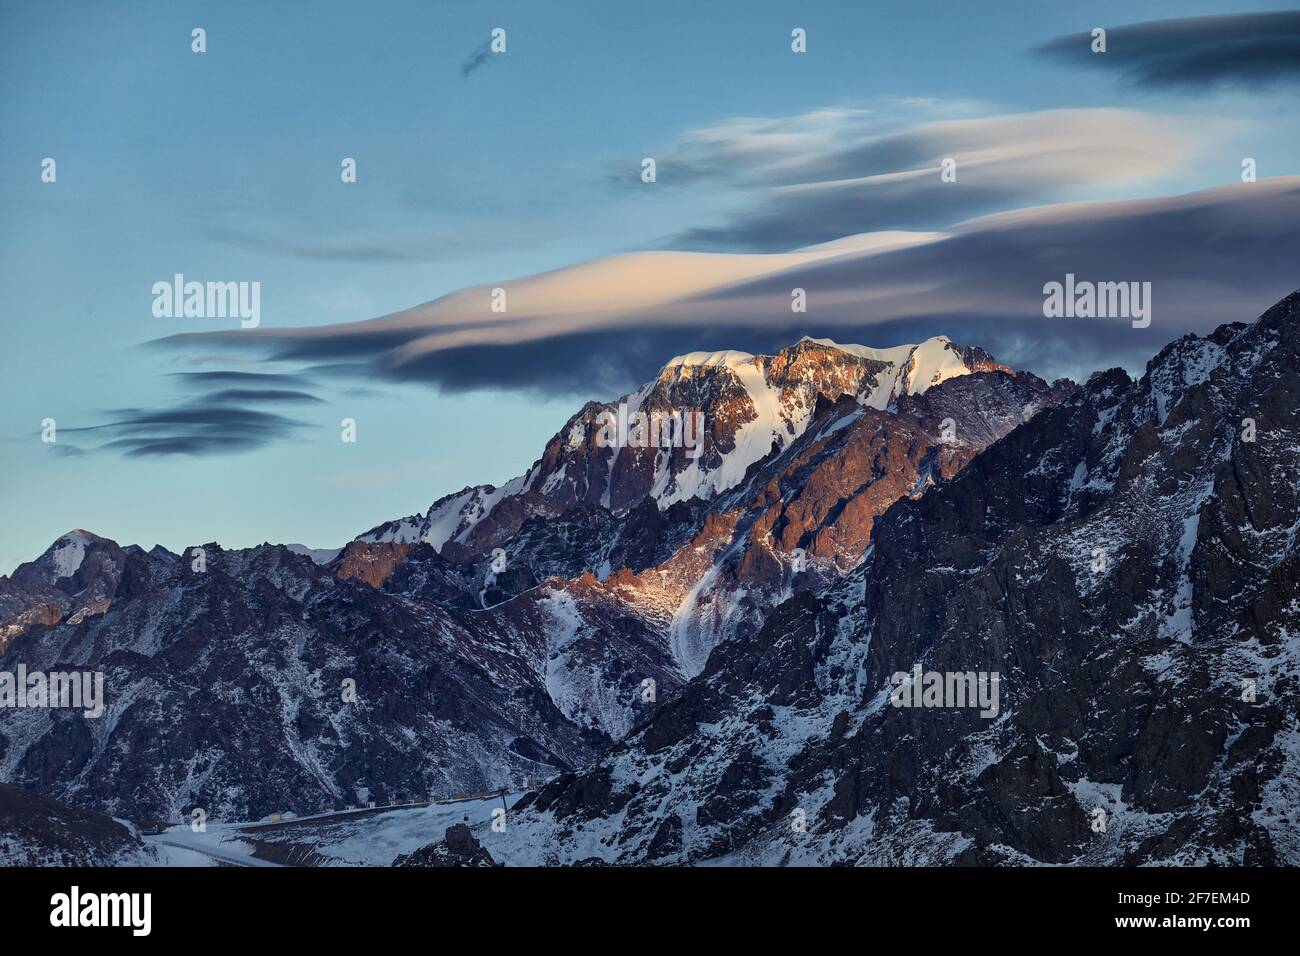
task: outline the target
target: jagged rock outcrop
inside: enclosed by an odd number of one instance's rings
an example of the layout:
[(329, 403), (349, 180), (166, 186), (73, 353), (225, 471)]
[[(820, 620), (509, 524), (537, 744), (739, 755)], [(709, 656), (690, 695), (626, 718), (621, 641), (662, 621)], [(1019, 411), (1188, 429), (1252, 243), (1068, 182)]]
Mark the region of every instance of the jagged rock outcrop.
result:
[(417, 867), (430, 868), (453, 867), (491, 867), (496, 865), (491, 855), (473, 835), (471, 829), (462, 822), (447, 828), (444, 840), (430, 844), (409, 854), (400, 855), (392, 862), (394, 867)]

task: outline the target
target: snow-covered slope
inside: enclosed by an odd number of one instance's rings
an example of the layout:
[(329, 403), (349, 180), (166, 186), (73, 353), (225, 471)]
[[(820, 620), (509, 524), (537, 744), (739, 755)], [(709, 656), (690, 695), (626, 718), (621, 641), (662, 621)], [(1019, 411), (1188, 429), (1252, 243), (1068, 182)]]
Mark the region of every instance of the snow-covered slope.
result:
[(438, 550), (450, 541), (462, 542), (474, 527), (504, 498), (516, 495), (526, 489), (526, 478), (517, 478), (499, 487), (488, 485), (470, 487), (443, 497), (434, 502), (424, 516), (417, 515), (388, 522), (358, 536), (357, 540), (367, 542), (426, 543)]

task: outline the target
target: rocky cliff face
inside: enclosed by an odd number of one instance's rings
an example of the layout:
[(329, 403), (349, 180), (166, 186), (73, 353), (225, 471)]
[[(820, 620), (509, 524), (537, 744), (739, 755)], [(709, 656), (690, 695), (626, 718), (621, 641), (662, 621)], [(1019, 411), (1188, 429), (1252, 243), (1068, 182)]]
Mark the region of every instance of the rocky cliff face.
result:
[[(923, 496), (903, 496), (872, 525), (872, 550), (861, 564), (824, 592), (799, 594), (779, 606), (760, 628), (714, 647), (701, 675), (595, 764), (550, 784), (512, 810), (509, 862), (539, 862), (983, 863), (1300, 863), (1300, 642), (1300, 299), (1297, 292), (1249, 326), (1238, 324), (1169, 344), (1136, 382), (1118, 370), (1095, 375), (1079, 393), (1026, 423)], [(991, 714), (937, 694), (932, 706), (894, 707), (895, 675), (999, 675), (999, 696)]]

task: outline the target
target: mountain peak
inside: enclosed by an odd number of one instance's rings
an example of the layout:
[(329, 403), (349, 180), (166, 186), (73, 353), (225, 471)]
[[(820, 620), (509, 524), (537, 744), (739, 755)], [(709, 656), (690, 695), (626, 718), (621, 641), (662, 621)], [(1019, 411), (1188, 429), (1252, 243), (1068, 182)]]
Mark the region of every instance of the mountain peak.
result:
[(74, 576), (81, 566), (89, 546), (98, 543), (108, 543), (106, 539), (79, 528), (74, 528), (54, 541), (46, 552), (51, 563), (51, 583)]
[(81, 528), (74, 528), (59, 537), (55, 543), (71, 540), (92, 541), (102, 541), (109, 540), (98, 535)]
[[(581, 504), (620, 513), (649, 497), (662, 509), (688, 500), (707, 500), (738, 485), (753, 465), (799, 438), (822, 400), (855, 399), (858, 408), (893, 413), (901, 397), (918, 396), (944, 381), (978, 372), (1017, 373), (977, 347), (957, 346), (944, 334), (920, 342), (879, 349), (806, 336), (768, 356), (732, 349), (687, 352), (668, 360), (655, 378), (613, 402), (587, 402), (552, 439), (529, 471), (501, 488), (470, 488), (436, 501), (427, 514), (386, 523), (359, 537), (364, 542), (426, 542), (438, 550), (450, 542), (480, 549), (528, 520)], [(649, 422), (686, 421), (689, 415), (700, 415), (699, 445), (692, 449), (615, 441), (610, 447), (601, 443), (611, 423), (634, 423), (639, 415)], [(504, 504), (498, 518), (480, 529), (480, 523)]]
[[(839, 343), (829, 338), (819, 338), (804, 334), (798, 342), (808, 342), (857, 354), (863, 351), (875, 353), (899, 350), (912, 350), (918, 348), (919, 344), (905, 344), (884, 349), (877, 349), (857, 344), (845, 343)], [(951, 344), (951, 339), (946, 335), (941, 334), (924, 340), (921, 345), (932, 343)]]
[[(660, 369), (660, 379), (676, 370), (687, 368), (727, 368), (733, 370), (756, 364), (765, 365), (778, 356), (787, 356), (802, 346), (811, 345), (855, 357), (902, 367), (914, 356), (919, 356), (917, 364), (930, 372), (943, 373), (941, 378), (927, 381), (920, 385), (920, 391), (945, 378), (974, 371), (991, 369), (969, 367), (968, 358), (973, 354), (999, 370), (1013, 372), (1010, 368), (992, 362), (992, 358), (980, 349), (956, 346), (947, 335), (933, 336), (918, 344), (906, 344), (884, 348), (876, 348), (805, 335), (795, 343), (779, 350), (772, 356), (755, 354), (740, 350), (694, 351), (673, 357)], [(914, 375), (912, 382), (920, 382)]]
[(926, 346), (942, 347), (951, 344), (947, 336), (939, 336), (928, 339), (919, 345), (915, 344), (906, 344), (880, 349), (857, 344), (840, 343), (828, 338), (817, 338), (804, 335), (797, 344), (810, 343), (828, 349), (842, 352), (860, 358), (897, 365), (906, 362), (910, 355), (917, 350)]
[(677, 356), (666, 362), (661, 371), (661, 375), (673, 369), (684, 367), (724, 367), (735, 368), (754, 361), (758, 357), (750, 353), (738, 350), (720, 350), (715, 352), (696, 351)]

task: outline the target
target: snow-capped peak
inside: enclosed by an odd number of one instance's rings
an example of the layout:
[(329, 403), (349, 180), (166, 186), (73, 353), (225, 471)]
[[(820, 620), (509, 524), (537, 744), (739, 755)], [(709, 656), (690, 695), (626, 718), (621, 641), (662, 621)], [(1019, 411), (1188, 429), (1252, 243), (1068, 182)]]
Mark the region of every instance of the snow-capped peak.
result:
[(755, 361), (756, 356), (747, 352), (736, 350), (721, 350), (712, 352), (696, 351), (677, 356), (665, 363), (661, 371), (661, 375), (669, 370), (682, 367), (715, 367), (724, 366), (733, 369)]
[[(361, 536), (362, 541), (425, 541), (438, 550), (451, 541), (464, 545), (473, 531), (503, 500), (527, 493), (541, 500), (513, 510), (506, 518), (516, 525), (539, 507), (569, 508), (576, 504), (597, 505), (618, 512), (650, 497), (662, 508), (684, 500), (711, 498), (738, 485), (752, 465), (801, 436), (820, 399), (854, 398), (860, 406), (890, 411), (900, 396), (920, 394), (946, 380), (979, 371), (1009, 370), (979, 349), (956, 346), (942, 334), (921, 342), (880, 349), (805, 336), (799, 343), (767, 356), (738, 350), (694, 351), (676, 356), (662, 366), (659, 376), (609, 404), (589, 403), (560, 430), (528, 473), (500, 487), (478, 486), (441, 499), (425, 514), (380, 526)], [(592, 437), (607, 430), (596, 425), (604, 414), (620, 421), (690, 413), (703, 416), (699, 447), (690, 456), (653, 444), (603, 447)]]
[(97, 536), (81, 529), (74, 529), (56, 540), (49, 551), (50, 560), (52, 565), (52, 583), (62, 579), (74, 576), (80, 568), (85, 556), (87, 547), (95, 541), (102, 540)]
[(945, 336), (936, 336), (925, 341), (912, 350), (900, 393), (913, 394), (922, 394), (930, 387), (948, 379), (969, 374), (974, 371), (961, 351)]
[(1000, 370), (1012, 373), (1010, 369), (995, 362), (982, 350), (957, 346), (944, 334), (926, 339), (920, 343), (877, 349), (860, 345), (838, 343), (828, 338), (803, 337), (801, 341), (836, 350), (858, 357), (891, 365), (896, 369), (889, 388), (881, 387), (864, 403), (879, 408), (889, 407), (898, 396), (921, 394), (934, 385), (946, 380), (979, 371)]
[(817, 338), (805, 335), (800, 339), (801, 343), (806, 342), (862, 358), (894, 364), (900, 364), (906, 361), (908, 357), (918, 346), (914, 345), (902, 345), (884, 349), (877, 349), (857, 344), (838, 343), (828, 338)]

